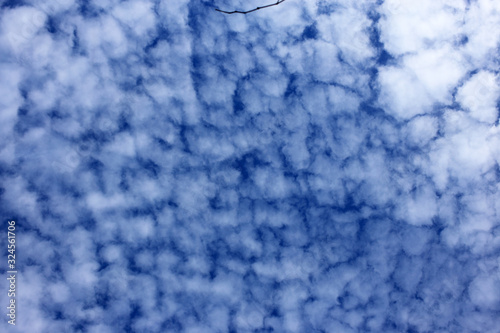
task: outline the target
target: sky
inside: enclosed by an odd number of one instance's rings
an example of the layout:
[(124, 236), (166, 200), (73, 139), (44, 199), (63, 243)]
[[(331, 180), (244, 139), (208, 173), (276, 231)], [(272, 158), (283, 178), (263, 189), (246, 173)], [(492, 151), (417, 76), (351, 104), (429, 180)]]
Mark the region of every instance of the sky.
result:
[[(2, 258), (0, 265), (0, 332), (341, 332), (369, 332), (498, 333), (500, 325), (500, 2), (495, 0), (359, 0), (291, 0), (245, 15), (228, 15), (214, 10), (250, 10), (273, 0), (107, 0), (4, 0), (0, 5), (0, 214)], [(7, 221), (16, 221), (17, 309), (15, 326), (8, 324)]]

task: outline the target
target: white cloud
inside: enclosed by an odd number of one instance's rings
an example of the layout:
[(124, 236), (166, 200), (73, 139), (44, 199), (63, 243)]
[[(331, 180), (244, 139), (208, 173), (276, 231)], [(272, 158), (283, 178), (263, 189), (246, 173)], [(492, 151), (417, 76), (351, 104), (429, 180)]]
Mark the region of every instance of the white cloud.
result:
[[(0, 121), (0, 212), (18, 220), (20, 285), (20, 330), (38, 332), (64, 332), (79, 329), (91, 332), (124, 331), (290, 331), (474, 331), (495, 332), (498, 307), (498, 233), (500, 140), (498, 126), (498, 84), (499, 6), (493, 1), (427, 1), (298, 2), (290, 1), (246, 15), (224, 15), (213, 8), (243, 9), (249, 6), (245, 1), (97, 1), (85, 2), (58, 0), (6, 6), (0, 15)], [(3, 321), (0, 330), (9, 330)]]
[(150, 32), (154, 27), (156, 22), (156, 18), (153, 11), (153, 4), (149, 1), (145, 0), (143, 1), (140, 0), (136, 1), (128, 1), (114, 7), (112, 11), (113, 15), (130, 29), (141, 39), (148, 40), (144, 37), (147, 37), (146, 33)]
[(466, 5), (465, 1), (422, 1), (418, 3), (409, 1), (389, 0), (383, 3), (380, 9), (383, 16), (380, 22), (381, 30), (381, 40), (384, 44), (385, 48), (392, 54), (396, 56), (418, 52), (426, 49), (430, 46), (440, 46), (453, 40), (455, 36), (461, 32), (462, 22), (466, 9)]
[(479, 121), (491, 124), (495, 124), (499, 116), (499, 111), (497, 107), (497, 103), (500, 97), (500, 87), (498, 83), (498, 78), (492, 73), (484, 71), (482, 71), (472, 76), (459, 90), (457, 96), (457, 101), (460, 102), (463, 107), (469, 110), (471, 117)]
[(438, 119), (434, 117), (422, 116), (423, 117), (418, 117), (409, 122), (407, 126), (408, 136), (409, 141), (413, 144), (418, 145), (424, 145), (426, 144), (437, 135), (438, 127)]
[(28, 48), (45, 23), (46, 19), (45, 13), (32, 7), (26, 6), (21, 6), (19, 7), (5, 10), (2, 15), (2, 34), (7, 38), (14, 53), (19, 54)]
[(419, 81), (414, 72), (406, 68), (388, 67), (380, 69), (379, 78), (381, 89), (379, 101), (382, 107), (390, 114), (399, 119), (409, 119), (417, 115), (427, 113), (431, 110), (433, 105), (436, 101), (429, 95), (430, 91), (425, 88), (428, 88)]
[(469, 293), (471, 300), (473, 304), (481, 308), (492, 309), (497, 310), (500, 306), (500, 294), (499, 289), (500, 279), (490, 276), (477, 276), (471, 283), (469, 289)]

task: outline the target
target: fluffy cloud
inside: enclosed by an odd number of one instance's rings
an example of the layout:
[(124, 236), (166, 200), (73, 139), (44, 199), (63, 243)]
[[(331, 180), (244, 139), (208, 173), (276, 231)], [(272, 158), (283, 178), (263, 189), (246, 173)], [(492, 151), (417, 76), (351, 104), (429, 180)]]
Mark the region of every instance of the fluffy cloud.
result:
[[(112, 332), (119, 331), (152, 332), (310, 331), (369, 332), (496, 332), (500, 306), (499, 283), (500, 139), (498, 129), (500, 88), (498, 74), (500, 5), (493, 1), (351, 2), (347, 1), (287, 2), (246, 15), (225, 15), (213, 9), (242, 10), (269, 4), (263, 0), (251, 5), (244, 1), (158, 2), (141, 0), (119, 1), (55, 1), (9, 1), (1, 6), (0, 17), (0, 137), (0, 210), (4, 221), (14, 219), (18, 224), (19, 317), (15, 330), (35, 332)], [(2, 330), (12, 330), (5, 320), (1, 322)]]

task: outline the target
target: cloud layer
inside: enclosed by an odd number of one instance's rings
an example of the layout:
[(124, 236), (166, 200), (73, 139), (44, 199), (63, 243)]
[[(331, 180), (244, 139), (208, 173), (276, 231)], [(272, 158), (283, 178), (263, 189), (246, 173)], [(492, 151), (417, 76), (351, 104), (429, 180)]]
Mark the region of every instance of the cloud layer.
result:
[[(340, 1), (301, 2), (292, 0), (248, 15), (223, 15), (214, 8), (246, 10), (268, 3), (239, 1), (52, 1), (5, 1), (0, 10), (0, 207), (1, 219), (18, 221), (18, 323), (15, 328), (1, 320), (2, 330), (29, 332), (497, 332), (500, 322), (500, 188), (499, 81), (500, 4), (492, 0), (464, 1)], [(9, 290), (4, 278), (0, 290)], [(0, 298), (6, 304), (6, 291)]]

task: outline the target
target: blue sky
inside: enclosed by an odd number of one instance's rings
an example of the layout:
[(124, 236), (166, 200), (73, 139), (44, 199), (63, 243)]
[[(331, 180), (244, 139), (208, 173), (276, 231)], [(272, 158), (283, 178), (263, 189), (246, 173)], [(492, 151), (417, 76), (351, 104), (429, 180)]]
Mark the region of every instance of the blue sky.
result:
[[(13, 219), (17, 222), (18, 324), (13, 327), (1, 319), (0, 330), (7, 332), (464, 332), (497, 333), (500, 326), (500, 77), (500, 2), (491, 0), (290, 1), (246, 15), (225, 15), (213, 9), (247, 10), (270, 3), (263, 0), (146, 1), (8, 0), (0, 4), (0, 213), (3, 225)], [(0, 301), (7, 307), (8, 280), (0, 279)], [(0, 242), (6, 254), (6, 236)]]

